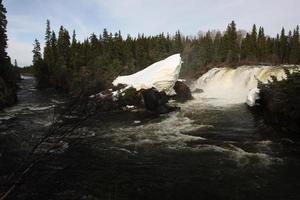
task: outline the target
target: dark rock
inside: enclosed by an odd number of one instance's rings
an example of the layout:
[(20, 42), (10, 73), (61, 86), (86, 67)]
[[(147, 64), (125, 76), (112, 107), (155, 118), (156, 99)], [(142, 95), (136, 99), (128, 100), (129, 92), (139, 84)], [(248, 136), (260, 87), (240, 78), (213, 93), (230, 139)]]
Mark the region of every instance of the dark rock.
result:
[(191, 92), (190, 88), (184, 83), (183, 82), (177, 81), (174, 86), (175, 87), (173, 87), (176, 93), (175, 100), (179, 101), (180, 102), (184, 102), (188, 100), (191, 100), (193, 98)]
[(112, 90), (114, 90), (114, 91), (122, 89), (126, 87), (126, 85), (124, 84), (119, 84), (116, 86), (112, 85)]
[[(134, 88), (129, 88), (121, 92), (115, 88), (113, 89), (106, 90), (94, 95), (89, 96), (90, 101), (93, 102), (92, 105), (94, 104), (97, 110), (107, 111), (114, 110), (124, 110), (122, 111), (133, 110), (128, 108), (128, 106), (132, 107), (135, 109), (145, 109), (151, 112), (159, 114), (163, 114), (171, 112), (179, 109), (178, 107), (174, 107), (167, 104), (170, 98), (165, 92), (158, 92), (155, 88), (147, 89), (143, 89), (138, 91)], [(118, 93), (117, 95), (113, 93)]]
[(120, 105), (121, 106), (132, 105), (137, 106), (141, 105), (142, 98), (140, 92), (136, 90), (137, 89), (131, 87), (127, 89), (119, 95), (119, 97), (118, 101)]
[(287, 75), (287, 79), (279, 81), (275, 80), (266, 84), (260, 82), (258, 86), (260, 90), (259, 108), (257, 112), (262, 115), (265, 123), (274, 127), (278, 130), (283, 133), (287, 136), (292, 137), (296, 136), (299, 140), (300, 132), (300, 83), (300, 73), (296, 73), (290, 74), (288, 70), (284, 71)]
[(152, 112), (155, 112), (159, 114), (163, 114), (168, 113), (173, 111), (178, 110), (178, 108), (167, 105), (169, 99), (165, 92), (160, 92), (155, 89), (156, 88), (150, 88), (152, 89), (143, 90), (142, 93), (143, 98), (145, 107), (148, 110)]
[(194, 93), (201, 93), (205, 92), (201, 89), (197, 88), (198, 89), (195, 89)]
[(7, 84), (0, 76), (0, 110), (4, 108), (5, 107), (10, 106), (16, 103), (17, 101), (16, 88), (17, 90), (16, 85), (12, 85)]

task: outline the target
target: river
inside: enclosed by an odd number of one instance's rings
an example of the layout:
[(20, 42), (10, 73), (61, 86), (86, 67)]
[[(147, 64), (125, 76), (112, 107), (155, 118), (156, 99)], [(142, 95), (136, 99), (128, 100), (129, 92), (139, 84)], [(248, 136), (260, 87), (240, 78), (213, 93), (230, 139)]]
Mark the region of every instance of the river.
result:
[[(145, 117), (141, 112), (118, 112), (101, 114), (89, 120), (70, 137), (61, 140), (59, 150), (45, 155), (41, 162), (28, 174), (20, 186), (10, 195), (8, 199), (300, 199), (300, 143), (283, 137), (272, 128), (266, 126), (261, 119), (253, 114), (244, 103), (235, 103), (231, 104), (222, 99), (208, 97), (194, 92), (194, 100), (179, 105), (182, 111), (167, 114), (157, 118)], [(43, 134), (50, 127), (55, 115), (55, 109), (61, 105), (66, 98), (52, 90), (39, 91), (34, 88), (34, 79), (30, 77), (24, 77), (20, 84), (21, 88), (18, 93), (19, 103), (12, 107), (6, 109), (0, 115), (0, 193), (8, 189), (10, 185), (5, 182), (7, 175), (16, 169), (23, 158), (36, 142), (36, 138)], [(77, 138), (75, 142), (69, 138)], [(43, 156), (43, 150), (38, 153)]]

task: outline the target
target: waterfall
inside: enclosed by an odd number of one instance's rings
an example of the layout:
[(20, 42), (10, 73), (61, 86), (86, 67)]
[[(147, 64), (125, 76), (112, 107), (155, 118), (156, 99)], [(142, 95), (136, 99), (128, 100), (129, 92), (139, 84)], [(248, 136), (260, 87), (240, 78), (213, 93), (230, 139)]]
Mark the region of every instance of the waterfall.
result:
[(264, 83), (271, 81), (271, 77), (273, 76), (280, 80), (286, 78), (286, 75), (284, 71), (285, 68), (289, 69), (292, 73), (294, 67), (290, 66), (277, 66), (279, 67), (271, 66), (242, 66), (235, 69), (229, 68), (214, 68), (209, 71), (200, 77), (191, 87), (194, 92), (197, 89), (201, 89), (204, 91), (203, 94), (206, 98), (212, 98), (225, 99), (232, 103), (241, 103), (246, 102), (248, 93), (252, 89), (257, 87), (258, 80)]

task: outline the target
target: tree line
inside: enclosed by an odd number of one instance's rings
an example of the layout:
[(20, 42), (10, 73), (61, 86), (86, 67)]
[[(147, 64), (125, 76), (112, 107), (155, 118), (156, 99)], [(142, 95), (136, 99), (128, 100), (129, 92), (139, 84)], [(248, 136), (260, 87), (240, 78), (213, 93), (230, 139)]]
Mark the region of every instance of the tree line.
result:
[(264, 32), (264, 28), (253, 25), (252, 31), (248, 33), (244, 31), (238, 30), (234, 21), (232, 21), (224, 32), (218, 31), (209, 31), (194, 37), (190, 37), (184, 36), (179, 30), (173, 35), (163, 33), (153, 36), (147, 36), (140, 34), (136, 37), (127, 36), (123, 37), (120, 31), (115, 33), (108, 32), (105, 28), (100, 35), (92, 34), (88, 38), (81, 42), (77, 40), (75, 31), (74, 30), (71, 37), (69, 31), (61, 26), (57, 35), (55, 31), (51, 30), (50, 21), (46, 21), (45, 46), (42, 56), (40, 42), (35, 40), (33, 52), (33, 66), (37, 79), (38, 87), (53, 87), (66, 90), (69, 90), (85, 83), (88, 77), (92, 85), (105, 85), (105, 79), (108, 82), (118, 75), (123, 74), (129, 74), (140, 70), (157, 61), (175, 53), (181, 53), (184, 62), (182, 71), (183, 75), (189, 76), (198, 72), (204, 72), (208, 68), (218, 66), (237, 66), (243, 64), (300, 64), (300, 48), (299, 25), (292, 31), (286, 32), (284, 28), (276, 37), (267, 36)]
[[(0, 109), (1, 109), (6, 106), (11, 105), (17, 101), (16, 90), (17, 90), (17, 86), (16, 84), (18, 79), (20, 78), (18, 72), (17, 67), (16, 67), (11, 64), (11, 60), (7, 53), (6, 48), (7, 50), (7, 43), (8, 39), (7, 34), (7, 23), (6, 15), (7, 11), (2, 2), (2, 0), (0, 0)], [(16, 60), (15, 63), (17, 65)]]
[(276, 37), (271, 37), (266, 35), (263, 27), (258, 27), (254, 24), (251, 32), (246, 32), (241, 30), (237, 30), (235, 22), (233, 20), (228, 26), (225, 32), (223, 33), (219, 31), (209, 31), (194, 38), (188, 40), (183, 50), (183, 57), (185, 65), (184, 69), (187, 73), (191, 72), (193, 73), (200, 70), (202, 73), (210, 67), (225, 66), (233, 67), (247, 64), (251, 65), (262, 64), (270, 65), (287, 64), (300, 64), (300, 48), (299, 25), (294, 30), (287, 33), (283, 27), (281, 33), (276, 35)]

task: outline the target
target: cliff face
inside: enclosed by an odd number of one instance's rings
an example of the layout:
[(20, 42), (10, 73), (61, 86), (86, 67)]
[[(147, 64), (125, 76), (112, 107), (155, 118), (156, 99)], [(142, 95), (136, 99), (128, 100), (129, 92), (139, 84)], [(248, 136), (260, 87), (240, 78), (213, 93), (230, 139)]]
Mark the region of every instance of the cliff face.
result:
[(288, 133), (296, 134), (300, 137), (300, 72), (291, 74), (286, 70), (287, 76), (287, 80), (277, 81), (274, 79), (272, 83), (259, 85), (260, 93), (260, 98), (259, 102), (260, 106), (265, 122), (269, 124), (273, 125)]

